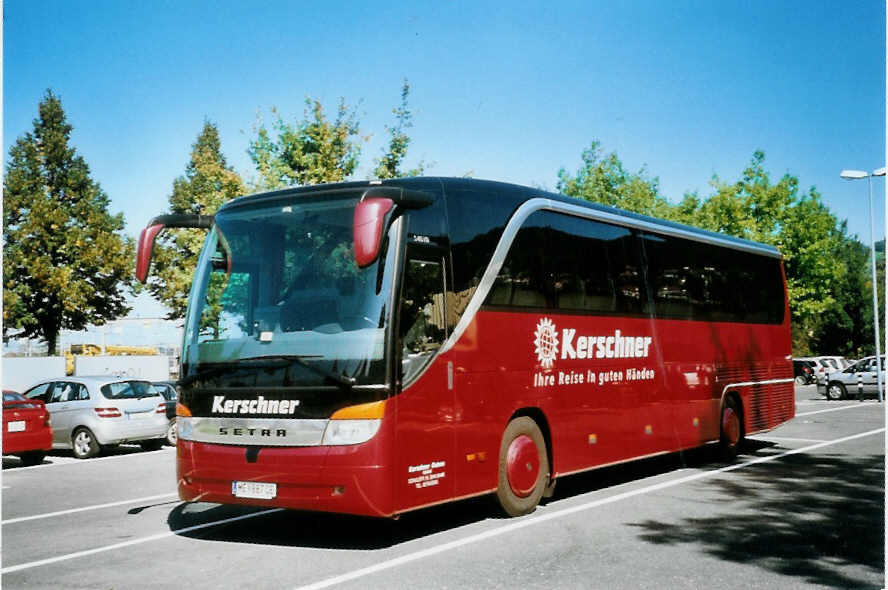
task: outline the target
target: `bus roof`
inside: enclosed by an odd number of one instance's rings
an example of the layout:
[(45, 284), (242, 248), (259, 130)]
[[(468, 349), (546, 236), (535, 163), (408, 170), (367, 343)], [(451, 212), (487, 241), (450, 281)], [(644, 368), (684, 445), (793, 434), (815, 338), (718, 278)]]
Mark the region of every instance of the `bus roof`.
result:
[[(510, 202), (517, 200), (522, 202), (532, 198), (542, 198), (598, 211), (627, 221), (629, 225), (651, 226), (696, 235), (703, 241), (717, 241), (728, 246), (732, 244), (739, 249), (759, 252), (763, 254), (783, 258), (777, 247), (766, 244), (671, 221), (632, 212), (621, 209), (535, 188), (503, 182), (470, 178), (444, 177), (408, 177), (395, 179), (340, 182), (288, 188), (256, 193), (238, 198), (223, 205), (220, 211), (247, 205), (289, 197), (302, 196), (308, 197), (314, 194), (365, 189), (377, 186), (399, 186), (421, 190), (423, 185), (438, 185), (446, 196), (449, 188), (461, 188), (486, 189), (492, 193), (511, 196)], [(509, 217), (515, 208), (509, 207)]]

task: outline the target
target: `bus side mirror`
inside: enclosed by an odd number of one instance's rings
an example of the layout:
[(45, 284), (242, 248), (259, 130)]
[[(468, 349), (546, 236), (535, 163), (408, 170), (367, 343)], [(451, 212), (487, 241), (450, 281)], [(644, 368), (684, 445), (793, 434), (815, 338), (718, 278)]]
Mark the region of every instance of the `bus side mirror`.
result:
[(142, 283), (146, 282), (155, 240), (157, 236), (164, 227), (164, 224), (153, 224), (143, 229), (140, 234), (137, 253), (135, 274), (138, 281)]
[(158, 216), (149, 221), (148, 225), (141, 232), (138, 243), (135, 274), (138, 281), (142, 283), (146, 282), (156, 236), (165, 228), (183, 228), (206, 229), (211, 228), (214, 222), (214, 216), (194, 214), (169, 214)]
[(362, 199), (356, 206), (354, 211), (353, 230), (354, 258), (358, 268), (367, 267), (377, 259), (381, 245), (387, 216), (394, 206), (393, 200), (388, 198), (371, 197)]

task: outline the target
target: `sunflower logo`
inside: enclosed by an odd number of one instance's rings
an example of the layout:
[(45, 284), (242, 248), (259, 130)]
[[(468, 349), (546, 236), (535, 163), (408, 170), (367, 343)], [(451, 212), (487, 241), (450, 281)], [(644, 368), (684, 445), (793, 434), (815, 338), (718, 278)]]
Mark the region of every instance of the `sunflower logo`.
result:
[(548, 318), (542, 318), (537, 325), (534, 334), (535, 338), (534, 340), (535, 350), (538, 360), (544, 369), (552, 368), (557, 354), (559, 341), (554, 323)]

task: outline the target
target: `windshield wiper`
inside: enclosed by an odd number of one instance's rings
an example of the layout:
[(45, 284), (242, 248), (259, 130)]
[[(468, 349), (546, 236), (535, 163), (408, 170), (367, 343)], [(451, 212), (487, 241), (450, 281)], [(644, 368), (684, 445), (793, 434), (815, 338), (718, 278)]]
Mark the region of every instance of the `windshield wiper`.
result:
[(186, 386), (195, 381), (231, 371), (251, 367), (274, 367), (279, 365), (270, 363), (249, 364), (247, 365), (242, 363), (256, 361), (282, 361), (288, 364), (281, 366), (288, 366), (295, 363), (327, 379), (344, 388), (351, 388), (356, 382), (355, 378), (350, 377), (320, 368), (307, 362), (306, 359), (313, 359), (324, 358), (319, 355), (287, 355), (279, 354), (248, 357), (229, 362), (222, 366), (214, 366), (185, 377), (178, 382), (178, 386)]
[(287, 361), (291, 364), (295, 363), (332, 381), (337, 384), (346, 388), (351, 388), (355, 383), (357, 379), (345, 375), (323, 369), (307, 362), (306, 359), (319, 359), (324, 357), (317, 355), (289, 355), (280, 354), (276, 355), (267, 355), (244, 358), (240, 361), (273, 360)]
[(216, 366), (206, 369), (198, 371), (181, 379), (177, 383), (178, 386), (187, 386), (195, 381), (213, 376), (232, 370), (236, 369), (239, 367), (235, 362), (224, 366)]

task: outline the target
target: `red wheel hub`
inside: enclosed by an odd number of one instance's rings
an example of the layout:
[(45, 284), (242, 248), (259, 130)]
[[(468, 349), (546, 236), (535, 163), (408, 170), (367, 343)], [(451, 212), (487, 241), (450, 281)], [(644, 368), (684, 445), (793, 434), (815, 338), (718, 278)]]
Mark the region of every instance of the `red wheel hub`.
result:
[(515, 438), (510, 444), (507, 451), (507, 477), (512, 492), (519, 497), (527, 497), (532, 493), (537, 483), (540, 467), (539, 452), (532, 438), (523, 434)]
[(732, 447), (738, 444), (740, 437), (740, 426), (738, 414), (729, 406), (723, 409), (721, 427), (723, 435), (727, 443)]

